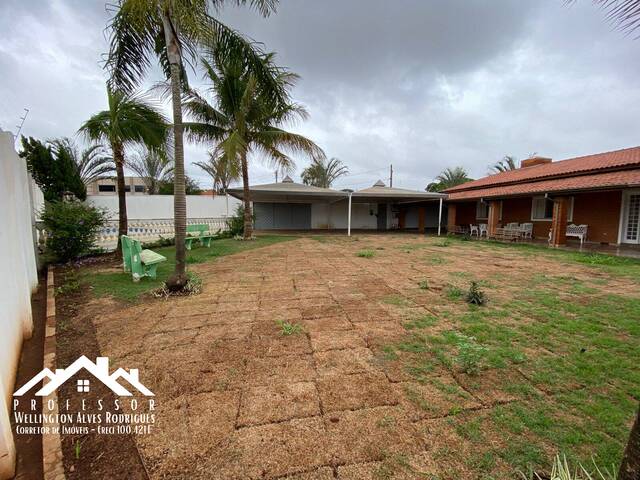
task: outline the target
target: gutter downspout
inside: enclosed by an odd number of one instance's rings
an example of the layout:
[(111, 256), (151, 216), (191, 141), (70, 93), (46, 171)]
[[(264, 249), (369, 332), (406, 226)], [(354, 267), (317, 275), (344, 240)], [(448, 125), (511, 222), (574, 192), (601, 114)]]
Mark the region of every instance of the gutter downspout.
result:
[(352, 192), (348, 192), (348, 235), (350, 238), (351, 234), (351, 208), (352, 200), (351, 195), (352, 197)]
[(441, 234), (441, 222), (443, 205), (443, 201), (442, 197), (440, 197), (439, 204), (439, 214), (438, 231), (437, 235), (440, 236)]

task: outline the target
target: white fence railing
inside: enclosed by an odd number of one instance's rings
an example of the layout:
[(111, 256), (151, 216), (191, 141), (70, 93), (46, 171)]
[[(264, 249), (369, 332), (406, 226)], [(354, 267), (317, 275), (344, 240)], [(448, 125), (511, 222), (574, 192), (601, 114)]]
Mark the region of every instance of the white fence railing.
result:
[[(171, 238), (175, 236), (174, 223), (173, 219), (146, 219), (142, 220), (130, 219), (128, 222), (128, 235), (133, 238), (142, 242), (148, 242), (158, 240), (161, 238)], [(96, 240), (97, 247), (108, 248), (116, 245), (118, 238), (118, 221), (109, 221), (99, 234)], [(226, 218), (223, 217), (219, 218), (189, 218), (186, 225), (201, 224), (207, 224), (210, 231), (214, 232), (227, 230)]]

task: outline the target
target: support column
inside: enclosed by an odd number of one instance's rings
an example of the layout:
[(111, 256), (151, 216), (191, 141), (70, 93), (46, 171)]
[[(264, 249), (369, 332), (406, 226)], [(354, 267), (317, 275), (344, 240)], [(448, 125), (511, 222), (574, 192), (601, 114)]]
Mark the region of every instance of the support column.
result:
[(558, 197), (554, 199), (553, 213), (551, 229), (551, 238), (550, 245), (554, 247), (562, 246), (566, 245), (566, 239), (567, 217), (569, 201), (568, 197)]
[(498, 227), (500, 214), (500, 202), (495, 200), (489, 202), (488, 220), (487, 229), (488, 233), (488, 237), (495, 237), (496, 231)]
[(348, 197), (348, 236), (352, 235), (351, 234), (351, 204), (352, 206), (351, 192), (349, 192)]
[(438, 228), (437, 235), (440, 236), (441, 234), (441, 226), (442, 214), (443, 204), (443, 200), (444, 199), (440, 198), (439, 203), (438, 226)]
[(449, 203), (448, 206), (448, 212), (447, 231), (450, 233), (455, 231), (456, 221), (456, 217), (457, 205), (453, 203)]
[(420, 234), (424, 234), (425, 232), (425, 208), (423, 207), (419, 207), (418, 212), (418, 230)]

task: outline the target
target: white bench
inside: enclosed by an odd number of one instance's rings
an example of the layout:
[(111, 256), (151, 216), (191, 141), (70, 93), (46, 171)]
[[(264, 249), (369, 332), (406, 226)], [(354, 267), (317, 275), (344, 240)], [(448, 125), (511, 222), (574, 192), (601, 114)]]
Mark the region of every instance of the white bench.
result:
[[(565, 235), (568, 237), (575, 237), (580, 239), (580, 243), (583, 244), (587, 237), (588, 225), (583, 224), (579, 225), (571, 224), (567, 226)], [(552, 233), (550, 229), (549, 234), (549, 242), (551, 242), (551, 237)]]

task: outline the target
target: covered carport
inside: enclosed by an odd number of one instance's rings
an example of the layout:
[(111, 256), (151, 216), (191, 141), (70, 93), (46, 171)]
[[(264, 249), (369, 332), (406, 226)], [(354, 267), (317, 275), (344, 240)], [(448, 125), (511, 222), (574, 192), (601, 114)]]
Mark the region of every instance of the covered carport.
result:
[[(250, 186), (250, 192), (255, 214), (255, 230), (345, 230), (349, 236), (352, 230), (416, 230), (424, 234), (426, 227), (435, 228), (440, 235), (443, 215), (442, 202), (446, 195), (437, 193), (416, 191), (407, 189), (387, 187), (379, 180), (372, 187), (357, 191), (345, 190), (340, 191), (332, 189), (316, 187), (293, 182), (288, 176), (282, 182), (262, 185)], [(244, 196), (243, 188), (233, 188), (228, 190), (229, 194), (242, 200)]]

